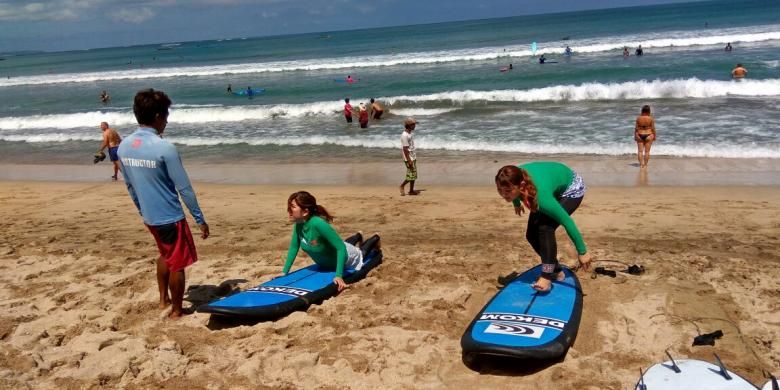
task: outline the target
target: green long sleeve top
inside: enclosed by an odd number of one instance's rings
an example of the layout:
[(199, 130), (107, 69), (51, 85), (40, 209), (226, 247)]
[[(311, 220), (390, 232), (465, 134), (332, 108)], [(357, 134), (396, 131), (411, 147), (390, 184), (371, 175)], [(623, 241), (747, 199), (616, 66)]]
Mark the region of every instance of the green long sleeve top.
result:
[[(587, 248), (576, 225), (571, 217), (557, 200), (573, 182), (574, 172), (566, 165), (556, 162), (532, 162), (518, 166), (523, 170), (527, 171), (537, 190), (537, 200), (539, 211), (550, 217), (564, 227), (580, 255), (587, 253)], [(519, 197), (513, 200), (514, 207), (519, 207), (522, 203)]]
[(312, 216), (306, 222), (300, 223), (295, 223), (293, 227), (292, 237), (288, 251), (286, 261), (283, 270), (284, 275), (288, 273), (300, 249), (307, 253), (315, 263), (324, 268), (335, 269), (336, 277), (342, 277), (347, 255), (346, 247), (343, 241), (333, 227), (325, 220), (317, 216)]

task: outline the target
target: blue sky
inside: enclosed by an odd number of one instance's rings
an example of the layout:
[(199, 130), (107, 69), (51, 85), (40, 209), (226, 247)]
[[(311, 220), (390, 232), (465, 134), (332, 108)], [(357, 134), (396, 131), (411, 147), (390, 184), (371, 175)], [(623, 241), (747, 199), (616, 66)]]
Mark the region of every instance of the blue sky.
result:
[(590, 9), (684, 2), (689, 0), (425, 0), (174, 0), (131, 1), (127, 0), (58, 0), (44, 1), (0, 0), (0, 52), (27, 50), (56, 51), (155, 43), (262, 36), (365, 28), (511, 16)]

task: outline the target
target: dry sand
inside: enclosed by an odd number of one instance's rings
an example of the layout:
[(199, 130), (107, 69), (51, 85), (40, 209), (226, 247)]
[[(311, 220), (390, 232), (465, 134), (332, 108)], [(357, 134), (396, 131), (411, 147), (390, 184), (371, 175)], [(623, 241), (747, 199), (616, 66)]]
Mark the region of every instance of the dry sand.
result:
[[(188, 270), (186, 306), (207, 301), (234, 288), (249, 288), (279, 274), (290, 234), (284, 205), (288, 193), (305, 187), (336, 215), (335, 226), (343, 235), (359, 230), (382, 233), (385, 263), (339, 296), (275, 322), (230, 327), (198, 313), (170, 322), (156, 306), (155, 247), (121, 183), (0, 182), (0, 388), (296, 388), (353, 389), (418, 388), (534, 388), (540, 384), (562, 389), (632, 389), (640, 368), (664, 360), (667, 347), (674, 356), (712, 360), (715, 351), (732, 370), (756, 383), (762, 382), (761, 368), (780, 373), (780, 288), (780, 189), (776, 187), (591, 187), (575, 217), (595, 258), (645, 265), (647, 273), (638, 277), (619, 273), (616, 279), (579, 273), (586, 296), (579, 336), (563, 361), (542, 367), (490, 367), (482, 373), (467, 368), (461, 361), (460, 337), (471, 319), (496, 291), (495, 277), (538, 263), (524, 237), (526, 219), (517, 217), (492, 187), (428, 186), (420, 197), (398, 197), (396, 187), (223, 185), (196, 183), (197, 192), (213, 236), (206, 240), (196, 238), (201, 260)], [(726, 334), (713, 346), (691, 347), (693, 336), (720, 329)], [(567, 263), (573, 263), (573, 247), (559, 228), (559, 251)], [(310, 264), (302, 253), (295, 267)]]

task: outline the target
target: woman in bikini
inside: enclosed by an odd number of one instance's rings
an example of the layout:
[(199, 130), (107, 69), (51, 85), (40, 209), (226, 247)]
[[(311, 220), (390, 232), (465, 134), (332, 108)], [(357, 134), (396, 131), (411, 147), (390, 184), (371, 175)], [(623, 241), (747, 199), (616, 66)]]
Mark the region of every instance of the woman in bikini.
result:
[(637, 117), (634, 134), (634, 140), (636, 141), (638, 149), (637, 155), (640, 167), (641, 168), (645, 168), (649, 162), (650, 154), (650, 150), (653, 142), (657, 139), (654, 119), (651, 115), (651, 109), (649, 105), (642, 106), (641, 115)]

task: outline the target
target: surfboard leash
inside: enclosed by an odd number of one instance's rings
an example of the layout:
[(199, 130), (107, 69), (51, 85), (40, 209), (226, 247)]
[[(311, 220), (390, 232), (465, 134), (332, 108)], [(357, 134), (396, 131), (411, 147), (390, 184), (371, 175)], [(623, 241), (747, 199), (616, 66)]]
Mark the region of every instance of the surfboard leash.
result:
[(766, 366), (764, 363), (755, 351), (745, 340), (744, 335), (740, 328), (733, 320), (715, 317), (695, 317), (691, 319), (664, 311), (654, 314), (647, 318), (652, 319), (657, 316), (663, 315), (672, 318), (691, 323), (695, 328), (698, 335), (701, 335), (701, 330), (695, 321), (716, 320), (726, 322), (733, 326), (742, 344), (750, 351), (758, 365), (763, 371)]

